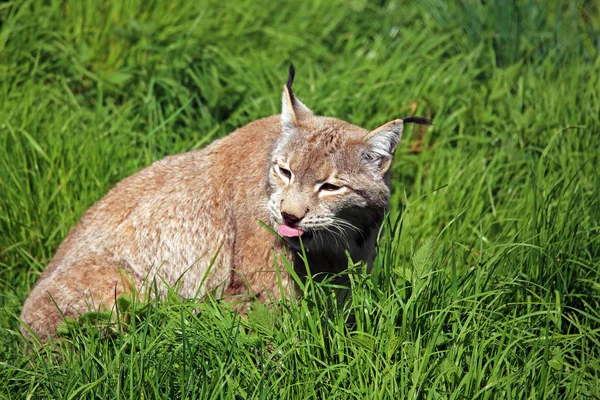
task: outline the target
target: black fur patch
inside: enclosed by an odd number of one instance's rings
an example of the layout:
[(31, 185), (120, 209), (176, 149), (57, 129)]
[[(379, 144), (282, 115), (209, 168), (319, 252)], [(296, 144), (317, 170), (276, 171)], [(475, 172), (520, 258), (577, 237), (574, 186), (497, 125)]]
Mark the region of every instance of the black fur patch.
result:
[(294, 64), (290, 64), (289, 69), (288, 79), (286, 85), (286, 86), (290, 93), (290, 96), (292, 93), (292, 87), (295, 76), (295, 69), (293, 65)]
[(414, 123), (424, 125), (432, 125), (432, 121), (431, 120), (424, 117), (414, 116), (413, 117), (409, 117), (405, 118), (402, 119), (404, 123)]

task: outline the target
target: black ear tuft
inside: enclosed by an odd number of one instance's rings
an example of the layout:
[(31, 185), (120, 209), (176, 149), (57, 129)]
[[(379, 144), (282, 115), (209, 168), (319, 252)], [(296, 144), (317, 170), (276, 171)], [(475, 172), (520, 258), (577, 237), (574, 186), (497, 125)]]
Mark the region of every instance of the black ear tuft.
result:
[(286, 85), (287, 88), (291, 96), (292, 92), (292, 87), (295, 76), (295, 70), (293, 64), (290, 64), (289, 68), (289, 72), (288, 79)]
[(293, 64), (290, 63), (288, 79), (283, 88), (282, 97), (281, 122), (284, 129), (292, 129), (299, 126), (307, 118), (314, 116), (314, 113), (299, 100), (294, 95), (292, 91), (292, 87), (295, 76), (295, 70)]
[(424, 117), (413, 116), (415, 117), (411, 117), (403, 118), (403, 123), (414, 123), (424, 125), (432, 125), (432, 121), (431, 120)]

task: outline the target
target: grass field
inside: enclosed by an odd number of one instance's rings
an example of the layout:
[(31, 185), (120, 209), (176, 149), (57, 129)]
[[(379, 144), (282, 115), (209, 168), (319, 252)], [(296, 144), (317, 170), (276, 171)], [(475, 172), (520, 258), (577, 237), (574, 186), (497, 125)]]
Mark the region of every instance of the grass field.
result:
[[(426, 0), (420, 1), (305, 1), (294, 4), (271, 1), (128, 1), (33, 0), (0, 2), (0, 398), (106, 399), (111, 398), (298, 398), (425, 398), (429, 399), (522, 398), (600, 398), (600, 5), (593, 1), (535, 1), (498, 2)], [(118, 181), (165, 155), (198, 148), (253, 120), (279, 112), (280, 92), (290, 61), (297, 67), (296, 95), (319, 114), (334, 116), (368, 128), (414, 113), (434, 118), (433, 128), (407, 128), (393, 166), (393, 194), (389, 220), (372, 275), (352, 274), (352, 310), (327, 310), (331, 286), (308, 282), (299, 301), (285, 303), (273, 313), (258, 305), (247, 319), (241, 319), (216, 300), (180, 300), (176, 296), (132, 310), (130, 327), (109, 335), (76, 326), (53, 347), (27, 351), (16, 321), (24, 299), (71, 226)]]

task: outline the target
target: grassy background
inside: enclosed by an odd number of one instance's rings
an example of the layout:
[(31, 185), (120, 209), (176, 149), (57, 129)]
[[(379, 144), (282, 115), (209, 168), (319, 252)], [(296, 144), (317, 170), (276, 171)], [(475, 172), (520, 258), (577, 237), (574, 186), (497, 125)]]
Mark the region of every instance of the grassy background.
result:
[[(587, 1), (448, 2), (441, 0), (405, 1), (305, 1), (297, 4), (268, 1), (127, 1), (31, 0), (0, 3), (0, 397), (102, 398), (550, 398), (600, 398), (600, 10), (597, 2)], [(353, 274), (353, 311), (326, 312), (326, 303), (333, 295), (328, 285), (307, 285), (301, 301), (285, 304), (276, 314), (258, 306), (247, 320), (241, 320), (216, 301), (181, 301), (175, 297), (134, 312), (134, 322), (125, 333), (102, 338), (93, 329), (76, 329), (57, 346), (59, 362), (51, 349), (26, 352), (16, 318), (29, 290), (68, 231), (86, 209), (123, 178), (165, 155), (198, 148), (250, 121), (279, 112), (280, 92), (290, 61), (297, 66), (296, 94), (318, 113), (338, 117), (369, 128), (413, 112), (435, 118), (432, 129), (408, 128), (395, 159), (391, 215), (373, 275)], [(344, 323), (351, 313), (356, 324)]]

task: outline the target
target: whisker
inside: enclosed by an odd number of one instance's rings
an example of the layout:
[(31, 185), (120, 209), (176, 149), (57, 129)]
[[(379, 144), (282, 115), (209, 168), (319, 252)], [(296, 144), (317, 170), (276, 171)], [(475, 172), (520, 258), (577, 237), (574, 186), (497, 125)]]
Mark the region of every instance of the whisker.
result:
[(365, 239), (364, 233), (362, 229), (360, 229), (348, 221), (340, 218), (334, 217), (333, 217), (336, 223), (337, 223), (354, 231), (359, 234), (361, 236), (364, 241)]

